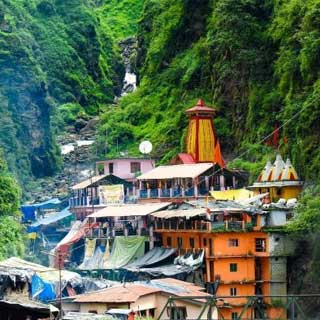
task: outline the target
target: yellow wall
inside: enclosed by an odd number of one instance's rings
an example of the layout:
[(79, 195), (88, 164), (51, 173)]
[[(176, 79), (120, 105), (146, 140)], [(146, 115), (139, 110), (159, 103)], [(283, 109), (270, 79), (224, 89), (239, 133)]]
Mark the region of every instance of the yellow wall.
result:
[(281, 198), (283, 198), (287, 200), (293, 198), (298, 198), (302, 190), (302, 186), (287, 186), (285, 187), (280, 187), (282, 188), (276, 187), (272, 187), (268, 188), (264, 187), (260, 188), (255, 188), (254, 190), (254, 194), (257, 195), (261, 193), (264, 193), (269, 192), (271, 201), (276, 201), (280, 199)]

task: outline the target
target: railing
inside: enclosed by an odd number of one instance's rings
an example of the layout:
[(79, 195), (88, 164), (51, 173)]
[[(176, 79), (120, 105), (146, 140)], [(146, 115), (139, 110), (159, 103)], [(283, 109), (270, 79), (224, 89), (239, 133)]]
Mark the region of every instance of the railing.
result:
[(158, 221), (157, 221), (155, 226), (155, 230), (166, 230), (177, 231), (184, 230), (205, 231), (210, 231), (211, 226), (211, 222), (201, 221), (188, 221), (186, 220), (179, 223), (177, 221), (173, 220), (160, 220)]
[(211, 225), (211, 229), (214, 231), (222, 230), (220, 231), (232, 230), (236, 231), (240, 230), (251, 231), (253, 230), (253, 226), (252, 223), (247, 223), (244, 221), (224, 221), (222, 222), (212, 222)]

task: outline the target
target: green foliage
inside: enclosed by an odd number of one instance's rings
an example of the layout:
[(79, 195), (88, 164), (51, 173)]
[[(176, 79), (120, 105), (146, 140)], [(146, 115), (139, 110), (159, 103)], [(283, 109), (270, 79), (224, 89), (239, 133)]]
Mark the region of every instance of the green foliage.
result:
[(10, 170), (17, 176), (24, 187), (33, 185), (30, 178), (51, 175), (60, 169), (59, 151), (55, 144), (55, 133), (63, 130), (65, 124), (73, 123), (80, 112), (82, 114), (96, 115), (119, 94), (124, 70), (116, 40), (135, 34), (137, 26), (137, 20), (142, 10), (143, 0), (82, 1), (44, 0), (12, 0), (2, 2), (0, 6), (0, 69), (0, 146), (4, 149)]
[(15, 256), (23, 254), (23, 248), (22, 229), (19, 220), (19, 208), (20, 190), (17, 184), (13, 178), (8, 174), (6, 165), (1, 152), (0, 157), (0, 260), (10, 256)]
[[(288, 123), (280, 131), (280, 152), (285, 156), (290, 156), (300, 175), (305, 179), (318, 180), (320, 169), (320, 153), (318, 145), (320, 108), (319, 103), (319, 4), (318, 0), (297, 1), (242, 0), (192, 1), (146, 0), (138, 30), (139, 49), (137, 65), (140, 82), (138, 91), (121, 99), (118, 108), (110, 109), (102, 119), (99, 138), (101, 154), (115, 155), (119, 151), (128, 151), (133, 154), (137, 153), (138, 143), (143, 139), (150, 139), (155, 147), (153, 155), (165, 162), (177, 152), (183, 150), (187, 120), (183, 110), (194, 105), (199, 96), (217, 109), (215, 124), (224, 154), (229, 158), (241, 157), (230, 164), (250, 171), (256, 177), (268, 158), (277, 151), (266, 146), (266, 137), (273, 131), (276, 124), (282, 125)], [(108, 131), (115, 123), (125, 123), (130, 133), (122, 145), (116, 143), (118, 133), (114, 130)]]
[(314, 233), (319, 232), (320, 228), (320, 210), (319, 212), (320, 204), (320, 187), (318, 186), (314, 187), (314, 186), (305, 189), (299, 201), (299, 204), (294, 216), (294, 219), (288, 224), (287, 229), (292, 232), (303, 232)]

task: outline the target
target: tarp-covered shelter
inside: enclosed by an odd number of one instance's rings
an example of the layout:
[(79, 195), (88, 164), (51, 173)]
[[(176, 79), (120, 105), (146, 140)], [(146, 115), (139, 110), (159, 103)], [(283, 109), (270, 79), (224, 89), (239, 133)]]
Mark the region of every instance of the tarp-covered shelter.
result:
[(72, 216), (72, 212), (69, 211), (69, 207), (67, 207), (61, 211), (57, 213), (52, 214), (31, 224), (27, 229), (28, 233), (33, 232), (37, 232), (41, 227), (49, 225), (55, 223), (64, 219), (68, 217)]
[(85, 270), (102, 269), (118, 269), (130, 263), (143, 256), (145, 251), (145, 242), (148, 238), (144, 236), (130, 236), (126, 237), (122, 236), (116, 236), (113, 243), (112, 248), (110, 253), (109, 248), (109, 240), (99, 241), (99, 244), (93, 239), (86, 242), (86, 249), (85, 258), (83, 262), (78, 268)]
[(140, 268), (144, 267), (148, 267), (161, 263), (165, 261), (169, 258), (174, 256), (178, 250), (173, 248), (169, 248), (155, 247), (143, 256), (137, 259), (133, 262), (125, 266), (125, 269), (133, 270), (137, 270)]
[(22, 205), (21, 208), (22, 214), (22, 218), (23, 222), (32, 221), (36, 220), (36, 211), (39, 210), (54, 209), (58, 208), (61, 203), (61, 201), (57, 198), (53, 198), (43, 202), (25, 205)]

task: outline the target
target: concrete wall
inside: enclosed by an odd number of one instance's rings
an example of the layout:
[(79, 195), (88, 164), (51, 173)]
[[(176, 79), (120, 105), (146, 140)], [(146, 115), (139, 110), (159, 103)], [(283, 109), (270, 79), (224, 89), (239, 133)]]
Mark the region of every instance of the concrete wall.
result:
[(287, 278), (287, 261), (286, 257), (270, 257), (270, 280), (273, 281), (282, 281), (286, 282)]
[(268, 221), (268, 226), (282, 226), (286, 225), (287, 221), (286, 217), (287, 213), (287, 210), (283, 210), (275, 209), (277, 210), (272, 210), (269, 212)]
[(269, 233), (269, 241), (270, 255), (273, 256), (285, 256), (292, 255), (294, 252), (295, 248), (295, 244), (294, 240), (290, 238), (287, 234), (276, 232), (272, 232), (274, 233)]

